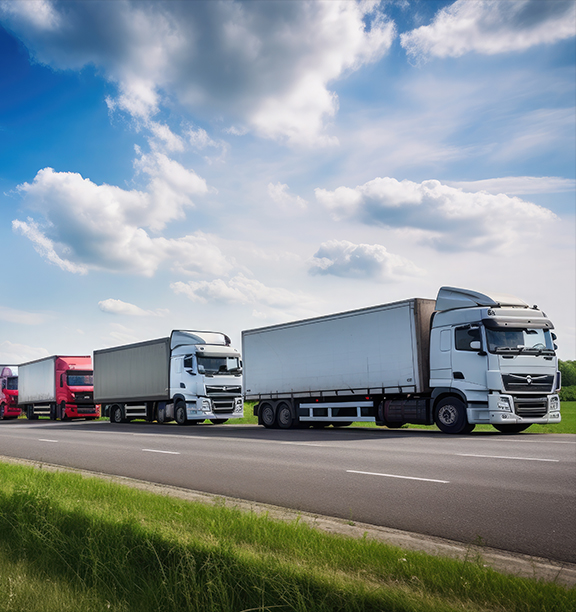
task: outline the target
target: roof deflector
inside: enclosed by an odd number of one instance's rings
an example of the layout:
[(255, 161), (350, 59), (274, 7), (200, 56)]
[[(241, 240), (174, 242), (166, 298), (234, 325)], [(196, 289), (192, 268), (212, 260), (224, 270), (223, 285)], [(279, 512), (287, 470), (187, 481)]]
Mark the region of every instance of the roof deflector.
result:
[(513, 296), (505, 294), (493, 294), (489, 296), (485, 294), (466, 289), (450, 287), (440, 287), (436, 301), (436, 311), (443, 311), (461, 308), (468, 308), (481, 306), (494, 307), (520, 307), (527, 308), (528, 304), (522, 300)]

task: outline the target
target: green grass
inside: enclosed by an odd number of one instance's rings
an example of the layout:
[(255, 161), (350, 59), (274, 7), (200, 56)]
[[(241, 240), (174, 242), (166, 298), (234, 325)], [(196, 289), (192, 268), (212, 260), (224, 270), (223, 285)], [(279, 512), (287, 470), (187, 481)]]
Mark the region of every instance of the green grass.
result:
[(340, 611), (451, 612), (455, 611), (560, 612), (576, 609), (576, 589), (500, 574), (483, 566), (481, 559), (473, 556), (463, 562), (406, 551), (370, 540), (329, 535), (299, 521), (287, 523), (230, 507), (195, 503), (145, 492), (95, 478), (0, 463), (0, 612), (86, 612), (110, 610), (116, 612), (242, 612), (331, 612)]

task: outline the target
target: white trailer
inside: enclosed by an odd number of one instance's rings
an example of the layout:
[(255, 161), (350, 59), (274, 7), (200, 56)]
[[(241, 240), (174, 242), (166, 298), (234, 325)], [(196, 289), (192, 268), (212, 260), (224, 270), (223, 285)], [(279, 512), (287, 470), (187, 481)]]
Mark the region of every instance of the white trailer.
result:
[(214, 423), (222, 423), (231, 418), (241, 418), (243, 414), (243, 405), (241, 375), (241, 358), (238, 350), (230, 346), (230, 339), (223, 333), (183, 330), (174, 330), (169, 337), (94, 351), (94, 393), (113, 423), (125, 422), (135, 419), (163, 422), (174, 420), (180, 425), (200, 423), (208, 418)]
[[(478, 423), (490, 423), (503, 432), (521, 431), (533, 423), (560, 422), (557, 364), (552, 324), (540, 310), (510, 296), (489, 296), (470, 290), (442, 287), (436, 300), (418, 298), (310, 319), (245, 331), (242, 335), (245, 399), (257, 402), (253, 411), (263, 426), (287, 428), (303, 425), (345, 425), (359, 421), (371, 421), (390, 427), (400, 427), (405, 423), (436, 424), (447, 433), (467, 433)], [(509, 341), (515, 344), (513, 348), (502, 347)]]

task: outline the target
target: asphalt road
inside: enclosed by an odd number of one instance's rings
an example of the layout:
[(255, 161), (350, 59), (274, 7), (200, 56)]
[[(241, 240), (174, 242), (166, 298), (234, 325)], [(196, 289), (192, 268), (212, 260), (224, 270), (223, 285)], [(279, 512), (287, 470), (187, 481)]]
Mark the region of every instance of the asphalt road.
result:
[(165, 484), (383, 526), (557, 560), (576, 563), (576, 435), (475, 433), (468, 436), (450, 436), (434, 431), (347, 428), (319, 430), (269, 430), (256, 426), (228, 425), (175, 426), (140, 423), (114, 425), (106, 422), (17, 421), (0, 421), (0, 455), (41, 461)]

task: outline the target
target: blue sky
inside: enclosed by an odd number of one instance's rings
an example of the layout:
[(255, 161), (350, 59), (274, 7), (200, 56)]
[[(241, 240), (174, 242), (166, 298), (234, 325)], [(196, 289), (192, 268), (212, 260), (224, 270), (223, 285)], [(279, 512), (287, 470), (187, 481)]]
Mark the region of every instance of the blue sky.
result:
[(0, 0), (0, 189), (3, 289), (0, 301), (0, 363), (17, 363), (54, 353), (90, 354), (94, 349), (167, 335), (174, 328), (220, 330), (239, 342), (242, 329), (413, 297), (434, 297), (442, 284), (513, 294), (542, 307), (556, 324), (560, 358), (576, 359), (575, 300), (575, 124), (576, 2), (534, 0), (309, 2), (255, 1), (195, 2)]

